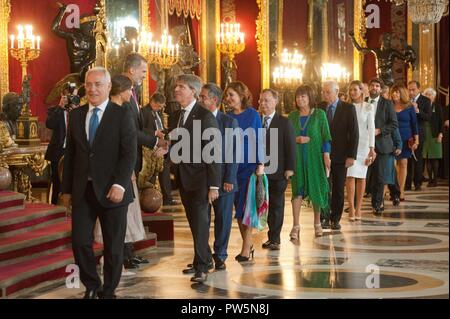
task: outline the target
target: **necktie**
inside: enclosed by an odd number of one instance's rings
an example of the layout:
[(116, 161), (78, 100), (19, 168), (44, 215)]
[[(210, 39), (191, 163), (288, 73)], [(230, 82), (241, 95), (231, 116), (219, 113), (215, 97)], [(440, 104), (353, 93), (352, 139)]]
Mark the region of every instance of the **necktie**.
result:
[(328, 108), (327, 113), (327, 118), (329, 125), (331, 125), (333, 121), (333, 113), (332, 106), (331, 104)]
[(184, 116), (186, 111), (183, 108), (180, 113), (180, 115), (178, 123), (178, 127), (180, 127), (184, 125)]
[(93, 109), (93, 113), (90, 119), (89, 128), (89, 143), (92, 147), (95, 137), (96, 131), (99, 125), (99, 119), (97, 114), (99, 110), (97, 107)]
[(154, 114), (156, 126), (157, 130), (163, 131), (161, 130), (163, 130), (163, 126), (160, 118), (157, 112), (154, 111)]
[(140, 109), (138, 100), (136, 92), (133, 86), (132, 90), (132, 94), (134, 101), (135, 101), (138, 113), (140, 113)]
[(374, 105), (376, 102), (374, 99), (371, 99), (369, 103)]
[(268, 116), (266, 116), (264, 117), (263, 128), (268, 129), (269, 127), (268, 123), (269, 124), (270, 117)]

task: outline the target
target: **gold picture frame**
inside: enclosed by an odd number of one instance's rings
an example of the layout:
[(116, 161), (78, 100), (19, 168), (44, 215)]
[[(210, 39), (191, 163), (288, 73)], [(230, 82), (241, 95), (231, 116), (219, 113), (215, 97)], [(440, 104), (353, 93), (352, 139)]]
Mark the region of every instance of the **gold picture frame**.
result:
[[(9, 0), (0, 0), (0, 36), (2, 40), (0, 42), (0, 65), (2, 65), (2, 68), (0, 68), (0, 98), (2, 98), (5, 94), (9, 92), (9, 67), (8, 58), (9, 54), (8, 49), (8, 24), (10, 19), (11, 7)], [(1, 109), (1, 102), (0, 107)]]

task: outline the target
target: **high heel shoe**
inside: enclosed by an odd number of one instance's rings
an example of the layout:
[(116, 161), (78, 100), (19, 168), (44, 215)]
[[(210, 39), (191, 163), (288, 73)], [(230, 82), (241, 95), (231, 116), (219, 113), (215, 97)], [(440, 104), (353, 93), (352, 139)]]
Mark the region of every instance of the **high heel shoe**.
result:
[(298, 224), (297, 226), (293, 226), (292, 230), (291, 231), (289, 236), (291, 241), (295, 241), (299, 240), (300, 236), (299, 234), (300, 232), (300, 227)]
[(321, 225), (322, 224), (316, 224), (318, 225), (314, 225), (314, 229), (315, 237), (322, 237), (323, 235), (323, 231)]
[(249, 255), (250, 256), (246, 257), (240, 254), (235, 257), (235, 260), (239, 262), (247, 262), (251, 260), (253, 260), (254, 256), (254, 251), (256, 251), (252, 248), (250, 251)]

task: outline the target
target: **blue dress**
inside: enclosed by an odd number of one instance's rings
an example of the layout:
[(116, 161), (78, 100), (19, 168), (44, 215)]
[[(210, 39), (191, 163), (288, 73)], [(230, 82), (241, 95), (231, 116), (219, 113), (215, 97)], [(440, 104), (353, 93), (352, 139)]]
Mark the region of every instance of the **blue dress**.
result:
[(228, 115), (237, 120), (239, 126), (244, 132), (249, 128), (253, 128), (255, 133), (253, 143), (248, 135), (240, 136), (241, 145), (240, 150), (240, 158), (237, 159), (239, 164), (238, 169), (237, 176), (238, 190), (235, 194), (234, 203), (236, 213), (234, 218), (242, 219), (244, 214), (244, 210), (249, 178), (256, 170), (258, 163), (262, 163), (261, 159), (263, 158), (262, 151), (258, 146), (261, 145), (259, 132), (262, 127), (261, 119), (258, 112), (253, 107), (249, 106), (246, 110), (239, 114), (235, 114), (231, 111)]
[(396, 159), (405, 159), (410, 158), (412, 154), (412, 150), (408, 147), (408, 140), (414, 135), (418, 135), (418, 131), (417, 116), (415, 111), (413, 107), (408, 107), (397, 113), (396, 112), (398, 121), (398, 126), (402, 142), (403, 143), (402, 152)]

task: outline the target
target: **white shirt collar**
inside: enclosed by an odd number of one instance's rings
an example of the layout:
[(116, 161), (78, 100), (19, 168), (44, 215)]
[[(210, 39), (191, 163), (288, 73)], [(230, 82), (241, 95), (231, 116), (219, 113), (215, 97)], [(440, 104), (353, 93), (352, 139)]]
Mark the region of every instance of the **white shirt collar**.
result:
[[(108, 106), (109, 100), (108, 98), (107, 100), (103, 102), (103, 103), (96, 107), (99, 108), (103, 114), (104, 110), (105, 111), (107, 104)], [(91, 112), (95, 107), (96, 106), (94, 106), (89, 103), (89, 112)]]
[(276, 112), (275, 110), (274, 112), (269, 115), (264, 115), (263, 118), (269, 117), (269, 120), (272, 120)]
[(420, 93), (413, 99), (415, 103), (416, 101), (417, 103), (418, 98), (420, 97), (421, 93)]
[(215, 116), (213, 117), (217, 117), (218, 111), (219, 111), (217, 108), (216, 110), (211, 113)]
[(190, 113), (190, 112), (193, 108), (197, 101), (195, 100), (193, 100), (188, 106), (184, 108), (184, 109), (186, 113)]

